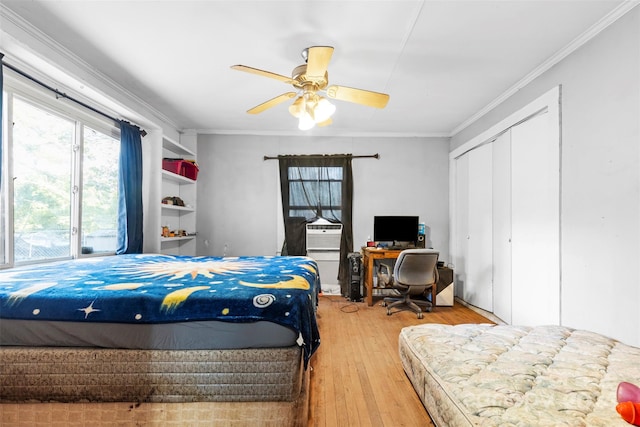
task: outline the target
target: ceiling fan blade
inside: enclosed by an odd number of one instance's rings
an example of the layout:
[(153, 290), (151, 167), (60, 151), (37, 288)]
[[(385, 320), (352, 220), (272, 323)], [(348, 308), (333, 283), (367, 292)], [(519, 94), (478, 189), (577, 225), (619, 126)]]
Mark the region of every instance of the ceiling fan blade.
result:
[(329, 46), (314, 46), (309, 48), (308, 47), (307, 60), (307, 65), (306, 74), (308, 79), (323, 80), (325, 75), (334, 50), (334, 48)]
[(254, 107), (247, 111), (247, 113), (252, 114), (257, 114), (288, 100), (296, 96), (296, 92), (287, 92)]
[(237, 70), (246, 72), (274, 79), (279, 80), (285, 83), (292, 84), (295, 82), (292, 78), (282, 75), (250, 67), (242, 65), (235, 65), (230, 68)]
[(330, 98), (356, 103), (377, 108), (383, 108), (386, 106), (389, 99), (389, 95), (370, 91), (343, 86), (331, 85), (326, 90), (326, 95)]
[(316, 124), (318, 125), (316, 126), (322, 127), (327, 126), (332, 124), (332, 120), (333, 119), (329, 118), (324, 121)]

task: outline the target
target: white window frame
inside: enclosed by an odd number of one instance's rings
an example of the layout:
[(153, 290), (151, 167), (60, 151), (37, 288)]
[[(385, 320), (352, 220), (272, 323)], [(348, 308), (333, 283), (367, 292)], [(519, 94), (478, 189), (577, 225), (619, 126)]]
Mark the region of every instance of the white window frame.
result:
[(71, 235), (70, 244), (70, 258), (81, 258), (106, 255), (110, 253), (86, 254), (81, 254), (82, 184), (83, 144), (79, 143), (84, 139), (84, 127), (86, 126), (119, 140), (120, 136), (120, 129), (114, 122), (75, 103), (64, 98), (60, 98), (51, 91), (12, 72), (5, 72), (3, 76), (3, 94), (4, 98), (2, 123), (4, 127), (3, 136), (2, 181), (2, 194), (5, 211), (4, 223), (0, 224), (3, 228), (6, 255), (4, 264), (0, 261), (0, 269), (11, 268), (15, 266), (36, 263), (43, 263), (60, 260), (60, 258), (15, 263), (14, 255), (14, 221), (13, 202), (14, 198), (13, 165), (12, 157), (13, 149), (13, 133), (10, 125), (13, 121), (13, 101), (16, 96), (37, 107), (49, 111), (53, 114), (75, 122), (76, 129), (73, 143), (75, 153), (72, 164), (72, 187), (77, 186), (80, 191), (72, 195), (71, 210), (71, 230), (77, 230)]

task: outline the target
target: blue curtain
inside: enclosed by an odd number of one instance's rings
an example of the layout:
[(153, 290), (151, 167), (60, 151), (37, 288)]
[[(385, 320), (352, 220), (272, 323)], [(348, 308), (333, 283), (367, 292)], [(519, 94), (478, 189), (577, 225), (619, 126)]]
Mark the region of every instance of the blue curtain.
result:
[(142, 151), (140, 129), (126, 122), (120, 121), (121, 141), (119, 163), (119, 185), (118, 218), (117, 254), (143, 253), (143, 216), (142, 193)]

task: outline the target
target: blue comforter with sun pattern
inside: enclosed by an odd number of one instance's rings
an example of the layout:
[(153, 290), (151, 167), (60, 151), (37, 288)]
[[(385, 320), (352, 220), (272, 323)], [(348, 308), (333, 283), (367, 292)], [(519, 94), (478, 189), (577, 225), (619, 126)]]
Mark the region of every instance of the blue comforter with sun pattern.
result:
[(317, 264), (309, 257), (197, 257), (151, 254), (139, 254), (89, 258), (15, 268), (0, 272), (0, 319), (47, 320), (84, 322), (157, 323), (212, 320), (236, 322), (270, 321), (289, 327), (299, 333), (298, 343), (304, 347), (306, 362), (319, 345), (319, 334), (315, 317), (316, 295), (320, 286)]

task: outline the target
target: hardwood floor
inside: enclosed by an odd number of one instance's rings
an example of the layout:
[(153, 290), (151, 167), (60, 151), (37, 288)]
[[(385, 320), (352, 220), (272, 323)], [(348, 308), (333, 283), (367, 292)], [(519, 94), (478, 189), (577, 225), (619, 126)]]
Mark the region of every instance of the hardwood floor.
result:
[(380, 300), (375, 300), (371, 308), (364, 303), (351, 303), (341, 296), (325, 295), (320, 298), (317, 315), (322, 344), (311, 359), (310, 426), (322, 427), (347, 426), (433, 426), (432, 422), (403, 370), (398, 353), (398, 338), (401, 329), (406, 326), (425, 323), (459, 324), (464, 323), (491, 323), (487, 319), (468, 308), (456, 303), (453, 307), (437, 307), (430, 313), (424, 313), (423, 319), (418, 319), (414, 312), (405, 311), (386, 316), (386, 309), (380, 306)]

